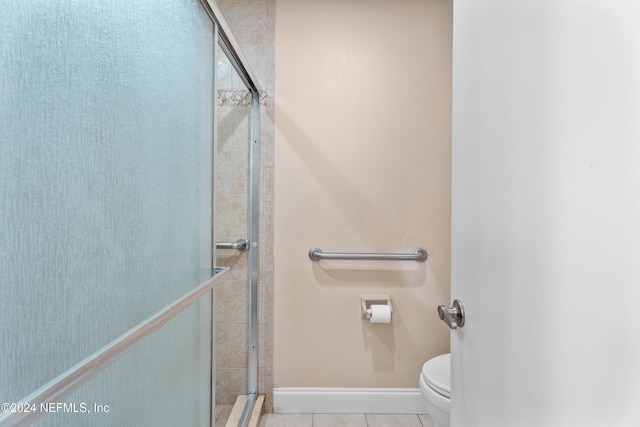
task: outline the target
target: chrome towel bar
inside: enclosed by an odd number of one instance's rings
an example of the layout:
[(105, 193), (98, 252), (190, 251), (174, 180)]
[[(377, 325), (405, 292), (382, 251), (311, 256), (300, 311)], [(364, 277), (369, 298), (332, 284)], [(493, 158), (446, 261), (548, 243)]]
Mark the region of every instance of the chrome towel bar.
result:
[(309, 257), (312, 261), (329, 260), (369, 260), (392, 261), (408, 261), (425, 262), (428, 256), (427, 252), (422, 248), (418, 248), (413, 254), (385, 253), (324, 253), (320, 248), (311, 248), (309, 252)]

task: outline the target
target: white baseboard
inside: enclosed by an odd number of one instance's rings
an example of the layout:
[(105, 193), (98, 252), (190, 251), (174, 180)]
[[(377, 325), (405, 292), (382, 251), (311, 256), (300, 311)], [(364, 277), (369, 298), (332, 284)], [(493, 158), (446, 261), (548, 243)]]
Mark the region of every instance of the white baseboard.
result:
[(420, 389), (415, 388), (331, 388), (282, 387), (273, 389), (274, 413), (372, 413), (423, 414), (427, 412)]

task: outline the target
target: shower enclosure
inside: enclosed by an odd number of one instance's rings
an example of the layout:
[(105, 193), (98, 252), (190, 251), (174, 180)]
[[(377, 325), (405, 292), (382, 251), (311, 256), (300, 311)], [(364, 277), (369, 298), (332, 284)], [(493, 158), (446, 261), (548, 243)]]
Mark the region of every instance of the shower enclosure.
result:
[[(249, 406), (255, 401), (257, 360), (257, 195), (259, 95), (258, 85), (214, 1), (76, 2), (66, 1), (5, 2), (0, 18), (0, 292), (0, 426), (41, 425), (49, 426), (102, 425), (206, 426), (215, 424), (215, 390), (223, 371), (215, 367), (222, 359), (220, 338), (230, 334), (215, 324), (229, 305), (215, 302), (236, 284), (247, 288), (241, 295), (248, 321), (226, 324), (245, 325), (244, 342), (234, 345), (235, 354), (244, 353), (246, 362), (241, 367)], [(245, 228), (222, 235), (218, 228), (230, 221), (219, 181), (227, 167), (223, 144), (216, 147), (223, 123), (218, 117), (216, 78), (218, 44), (244, 88), (251, 113), (245, 120), (248, 131)], [(218, 243), (236, 242), (242, 236), (247, 249), (215, 249)], [(217, 256), (229, 267), (219, 267)], [(240, 421), (245, 424), (250, 407)]]
[(234, 65), (232, 54), (222, 43), (217, 49), (216, 62), (217, 71), (216, 90), (216, 118), (217, 156), (215, 205), (216, 252), (218, 266), (230, 267), (231, 273), (215, 291), (216, 355), (216, 411), (219, 421), (225, 421), (238, 396), (249, 396), (240, 423), (245, 425), (257, 394), (258, 309), (258, 253), (257, 246), (259, 226), (258, 204), (259, 172), (259, 143), (260, 100), (258, 91), (253, 91)]

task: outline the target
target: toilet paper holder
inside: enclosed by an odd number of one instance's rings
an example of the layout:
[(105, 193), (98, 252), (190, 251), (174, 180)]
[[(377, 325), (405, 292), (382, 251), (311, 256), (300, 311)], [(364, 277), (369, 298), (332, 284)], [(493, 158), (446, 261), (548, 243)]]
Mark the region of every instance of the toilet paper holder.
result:
[(363, 318), (370, 319), (371, 317), (371, 312), (369, 311), (372, 305), (388, 305), (391, 313), (393, 313), (393, 307), (391, 301), (391, 297), (388, 295), (361, 295), (361, 315)]

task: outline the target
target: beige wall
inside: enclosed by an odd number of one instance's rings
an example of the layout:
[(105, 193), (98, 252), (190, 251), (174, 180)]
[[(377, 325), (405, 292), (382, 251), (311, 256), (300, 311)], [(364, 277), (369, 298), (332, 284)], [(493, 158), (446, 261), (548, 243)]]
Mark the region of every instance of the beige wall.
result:
[[(451, 0), (278, 0), (276, 4), (275, 270), (273, 371), (275, 386), (344, 387), (417, 387), (421, 365), (430, 357), (449, 351), (449, 329), (437, 318), (436, 305), (449, 302), (450, 270), (451, 79), (452, 7)], [(359, 252), (410, 251), (422, 246), (430, 253), (427, 263), (339, 262), (311, 263), (307, 253), (313, 245), (326, 251)], [(360, 318), (359, 296), (369, 294), (391, 294), (395, 310), (391, 324), (370, 324)]]

